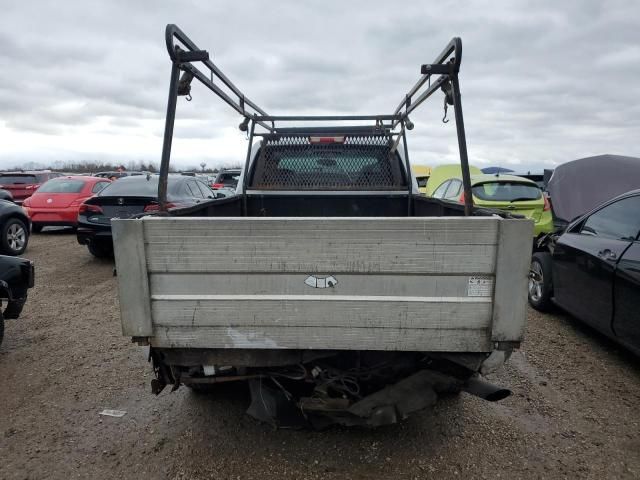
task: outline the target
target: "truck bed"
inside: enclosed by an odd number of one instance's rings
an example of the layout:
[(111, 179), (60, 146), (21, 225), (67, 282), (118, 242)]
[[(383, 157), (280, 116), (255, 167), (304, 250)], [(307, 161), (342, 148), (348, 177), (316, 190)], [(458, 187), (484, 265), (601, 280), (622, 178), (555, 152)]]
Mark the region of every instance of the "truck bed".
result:
[(159, 348), (373, 350), (452, 352), (491, 352), (497, 342), (520, 343), (524, 328), (528, 261), (521, 253), (531, 236), (531, 222), (494, 216), (453, 217), (150, 217), (113, 221), (123, 333)]

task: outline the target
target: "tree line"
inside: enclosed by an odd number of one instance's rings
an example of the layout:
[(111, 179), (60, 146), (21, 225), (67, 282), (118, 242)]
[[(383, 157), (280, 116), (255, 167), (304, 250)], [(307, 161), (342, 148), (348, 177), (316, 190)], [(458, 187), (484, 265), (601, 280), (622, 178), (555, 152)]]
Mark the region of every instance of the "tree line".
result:
[[(25, 170), (49, 170), (67, 173), (95, 173), (105, 171), (116, 171), (120, 169), (128, 171), (140, 171), (156, 173), (159, 171), (159, 165), (154, 162), (134, 161), (129, 161), (121, 164), (112, 162), (96, 161), (87, 160), (83, 161), (56, 161), (50, 164), (46, 164), (38, 162), (26, 162), (22, 164), (17, 168), (8, 169), (8, 171)], [(170, 173), (181, 172), (217, 173), (220, 169), (216, 168), (207, 168), (205, 162), (199, 165), (188, 168), (181, 168), (177, 169), (171, 165), (169, 169)], [(241, 168), (239, 165), (228, 168)]]

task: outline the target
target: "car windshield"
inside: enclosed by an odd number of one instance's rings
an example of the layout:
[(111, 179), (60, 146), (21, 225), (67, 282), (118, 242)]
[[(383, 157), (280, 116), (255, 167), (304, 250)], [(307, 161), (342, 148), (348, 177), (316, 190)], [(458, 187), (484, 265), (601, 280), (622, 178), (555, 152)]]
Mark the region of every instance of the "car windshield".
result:
[(33, 184), (38, 183), (35, 175), (0, 175), (0, 185), (19, 184)]
[(476, 185), (472, 187), (473, 196), (480, 200), (508, 202), (537, 200), (541, 198), (542, 193), (539, 187), (529, 184), (510, 181), (488, 182)]
[(86, 183), (80, 180), (62, 179), (55, 179), (47, 182), (40, 187), (37, 191), (40, 193), (79, 193), (83, 188)]

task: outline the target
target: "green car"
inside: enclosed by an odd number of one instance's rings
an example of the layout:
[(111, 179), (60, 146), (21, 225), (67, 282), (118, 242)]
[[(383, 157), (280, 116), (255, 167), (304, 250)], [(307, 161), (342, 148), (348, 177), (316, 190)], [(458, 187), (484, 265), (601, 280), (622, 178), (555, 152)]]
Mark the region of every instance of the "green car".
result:
[[(545, 195), (536, 183), (530, 180), (512, 175), (494, 174), (477, 174), (471, 176), (471, 181), (473, 200), (474, 205), (479, 207), (494, 208), (522, 215), (534, 221), (534, 237), (554, 231), (553, 220), (550, 203)], [(460, 175), (441, 181), (438, 186), (434, 186), (432, 197), (463, 203), (462, 192), (462, 179)]]

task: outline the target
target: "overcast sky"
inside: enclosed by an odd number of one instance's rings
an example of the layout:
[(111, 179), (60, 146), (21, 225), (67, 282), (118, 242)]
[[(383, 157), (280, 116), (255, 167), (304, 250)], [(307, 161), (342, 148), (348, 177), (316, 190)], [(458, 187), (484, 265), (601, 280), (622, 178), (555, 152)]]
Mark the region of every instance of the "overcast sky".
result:
[[(159, 164), (170, 68), (164, 41), (164, 25), (176, 22), (200, 47), (209, 50), (213, 60), (246, 95), (271, 114), (312, 113), (390, 114), (418, 78), (421, 63), (430, 63), (454, 35), (463, 38), (461, 86), (470, 161), (478, 166), (495, 165), (540, 168), (587, 156), (605, 153), (640, 156), (640, 4), (637, 0), (619, 1), (415, 1), (403, 6), (394, 2), (295, 1), (177, 2), (110, 1), (20, 2), (0, 0), (2, 27), (0, 35), (0, 169), (30, 161), (49, 163), (71, 160), (153, 161)], [(192, 103), (179, 98), (172, 162), (182, 168), (206, 162), (210, 167), (241, 163), (246, 152), (246, 137), (236, 128), (241, 118), (201, 86), (194, 86)], [(454, 121), (442, 124), (442, 95), (434, 95), (412, 118), (416, 126), (408, 138), (413, 163), (434, 164), (458, 160)]]

